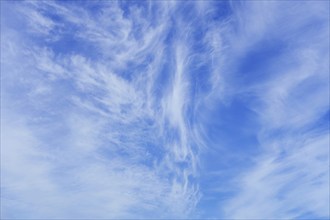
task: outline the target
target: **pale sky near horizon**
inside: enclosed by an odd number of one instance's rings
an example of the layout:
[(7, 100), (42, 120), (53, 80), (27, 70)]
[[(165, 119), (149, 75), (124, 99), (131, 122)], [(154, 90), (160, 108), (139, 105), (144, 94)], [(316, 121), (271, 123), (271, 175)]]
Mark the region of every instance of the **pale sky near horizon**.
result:
[(39, 1), (1, 1), (1, 219), (263, 219), (329, 219), (329, 116), (329, 1), (242, 1), (238, 0), (220, 1)]

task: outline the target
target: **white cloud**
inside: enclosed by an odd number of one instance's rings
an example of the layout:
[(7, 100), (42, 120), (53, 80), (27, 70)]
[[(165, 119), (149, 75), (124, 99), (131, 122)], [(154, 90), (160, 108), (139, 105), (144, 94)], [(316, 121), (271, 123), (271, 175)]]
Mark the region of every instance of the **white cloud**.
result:
[[(45, 35), (45, 39), (55, 32), (59, 35), (52, 42), (60, 41), (67, 31), (66, 25), (77, 28), (72, 36), (82, 44), (92, 44), (100, 53), (97, 61), (86, 52), (59, 52), (36, 39), (29, 33), (20, 33), (12, 26), (8, 25), (14, 36), (23, 40), (15, 46), (15, 51), (10, 52), (9, 46), (2, 51), (12, 57), (2, 60), (6, 86), (3, 92), (5, 101), (2, 109), (12, 113), (4, 115), (2, 145), (3, 151), (6, 158), (2, 163), (4, 195), (2, 199), (3, 208), (2, 217), (9, 218), (111, 218), (186, 217), (191, 214), (199, 198), (198, 188), (189, 180), (189, 176), (194, 175), (192, 168), (196, 166), (189, 144), (184, 112), (185, 86), (181, 87), (184, 83), (184, 55), (177, 49), (176, 61), (179, 69), (173, 74), (175, 83), (170, 92), (172, 96), (169, 105), (160, 110), (162, 97), (154, 94), (156, 80), (160, 71), (158, 65), (162, 62), (163, 32), (167, 31), (165, 23), (154, 26), (148, 23), (152, 20), (143, 19), (143, 13), (136, 8), (132, 8), (131, 17), (125, 17), (118, 3), (108, 4), (97, 14), (91, 14), (81, 7), (53, 2), (29, 2), (13, 5), (12, 12), (20, 12), (25, 9), (24, 18), (36, 35)], [(167, 146), (165, 138), (169, 131), (179, 136), (172, 141), (177, 145)], [(148, 55), (158, 55), (147, 67), (138, 67)], [(47, 17), (47, 10), (52, 10), (56, 15), (61, 17), (61, 21)], [(141, 37), (134, 36), (136, 23), (142, 26)], [(167, 127), (162, 112), (170, 113), (166, 117), (172, 121), (172, 127)], [(25, 68), (16, 70), (12, 76), (16, 64), (24, 61)], [(172, 157), (176, 149), (182, 149), (184, 156)], [(166, 11), (158, 17), (161, 23), (166, 22)], [(6, 89), (14, 85), (19, 89), (15, 91)], [(10, 45), (10, 38), (4, 38), (5, 45)], [(22, 122), (17, 124), (11, 121), (15, 118)], [(59, 26), (64, 27), (58, 32), (55, 28)], [(186, 167), (180, 167), (182, 162), (186, 163)], [(125, 77), (126, 71), (132, 75)], [(130, 69), (129, 64), (133, 65), (135, 69)]]
[(328, 194), (329, 190), (329, 172), (327, 164), (329, 160), (329, 156), (327, 146), (329, 146), (329, 134), (313, 137), (305, 137), (306, 141), (300, 141), (298, 144), (296, 140), (291, 140), (292, 145), (286, 147), (295, 149), (286, 152), (278, 153), (271, 152), (259, 158), (255, 167), (251, 171), (247, 171), (239, 181), (242, 191), (224, 207), (228, 217), (236, 219), (245, 218), (251, 219), (256, 218), (272, 219), (277, 218), (282, 219), (303, 217), (303, 215), (312, 213), (317, 216), (324, 217), (328, 216), (329, 212), (328, 208), (329, 200)]
[[(217, 5), (210, 2), (183, 3), (175, 1), (147, 2), (145, 8), (128, 3), (123, 11), (123, 2), (103, 2), (102, 8), (94, 7), (101, 3), (86, 2), (86, 7), (70, 3), (47, 1), (31, 1), (19, 3), (6, 3), (6, 15), (15, 15), (12, 21), (2, 19), (1, 52), (7, 56), (1, 56), (2, 88), (2, 183), (2, 217), (43, 218), (182, 218), (199, 216), (196, 207), (204, 189), (200, 189), (196, 180), (199, 176), (200, 151), (210, 151), (210, 145), (219, 145), (223, 143), (211, 143), (203, 119), (216, 120), (205, 112), (244, 94), (253, 100), (246, 101), (258, 118), (261, 128), (257, 134), (262, 154), (254, 160), (256, 164), (234, 178), (239, 190), (237, 195), (219, 206), (229, 218), (294, 218), (310, 212), (318, 216), (327, 216), (329, 173), (326, 165), (329, 160), (328, 135), (313, 130), (312, 126), (328, 109), (329, 83), (328, 70), (328, 33), (327, 12), (322, 4), (256, 1), (228, 3), (234, 14), (223, 19), (208, 21), (213, 15), (218, 16)], [(234, 69), (251, 50), (256, 49), (269, 37), (287, 43), (285, 53), (280, 53), (263, 72), (264, 78), (256, 83), (240, 84)], [(321, 25), (313, 30), (311, 21)], [(204, 37), (197, 41), (194, 37), (200, 34)], [(199, 16), (192, 18), (190, 9)], [(203, 29), (197, 31), (195, 24)], [(222, 192), (227, 190), (216, 188)]]
[[(329, 217), (329, 172), (328, 168), (329, 158), (329, 136), (316, 130), (317, 123), (326, 115), (329, 110), (328, 98), (329, 94), (329, 53), (323, 47), (329, 47), (328, 16), (322, 7), (322, 3), (316, 5), (305, 3), (301, 5), (277, 2), (259, 4), (253, 2), (247, 5), (254, 10), (244, 10), (241, 25), (245, 27), (243, 31), (246, 35), (240, 33), (239, 49), (233, 53), (233, 63), (239, 63), (240, 54), (248, 54), (251, 50), (251, 44), (255, 49), (261, 41), (268, 37), (281, 40), (288, 45), (285, 52), (278, 55), (268, 67), (263, 69), (263, 80), (256, 84), (249, 84), (241, 88), (237, 88), (237, 94), (252, 94), (254, 99), (251, 104), (251, 108), (257, 115), (261, 127), (258, 136), (262, 151), (261, 155), (254, 159), (255, 165), (236, 177), (235, 182), (239, 185), (239, 190), (235, 196), (222, 206), (227, 218), (262, 218), (266, 219), (283, 218), (298, 218), (307, 215), (322, 217)], [(317, 29), (308, 28), (312, 21), (320, 23)], [(256, 39), (251, 35), (257, 31)], [(261, 10), (260, 7), (267, 7), (267, 10)], [(258, 26), (251, 29), (252, 24)], [(254, 21), (259, 20), (262, 24)]]

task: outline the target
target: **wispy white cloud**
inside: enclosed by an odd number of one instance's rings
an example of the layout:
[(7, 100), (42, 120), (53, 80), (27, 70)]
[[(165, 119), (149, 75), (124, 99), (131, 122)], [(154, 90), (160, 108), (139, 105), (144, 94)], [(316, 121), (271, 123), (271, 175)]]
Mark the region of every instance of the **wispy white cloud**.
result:
[[(297, 218), (309, 215), (320, 217), (328, 217), (329, 171), (328, 134), (318, 122), (329, 113), (329, 77), (329, 25), (329, 15), (324, 3), (268, 1), (230, 2), (199, 1), (195, 2), (168, 1), (128, 2), (119, 1), (99, 2), (86, 1), (80, 5), (73, 2), (39, 1), (3, 2), (1, 43), (2, 115), (1, 128), (2, 218), (183, 218), (192, 217), (261, 218)], [(256, 158), (249, 157), (248, 143), (242, 138), (246, 133), (255, 137)], [(255, 124), (248, 127), (239, 116), (250, 110)], [(235, 165), (229, 158), (248, 158), (249, 165)], [(237, 173), (216, 166), (223, 162), (234, 169)], [(223, 140), (225, 131), (233, 142), (229, 144)], [(203, 166), (208, 161), (214, 166), (206, 171)], [(210, 201), (215, 204), (217, 211), (209, 209)], [(224, 124), (229, 118), (238, 125)], [(245, 106), (239, 109), (231, 108), (234, 104)], [(203, 185), (203, 178), (209, 179), (210, 183)], [(201, 153), (206, 154), (210, 158), (201, 157)], [(199, 204), (205, 205), (199, 210)]]
[[(27, 2), (12, 4), (12, 11), (19, 12), (26, 9), (23, 16), (17, 18), (26, 20), (25, 24), (34, 29), (32, 34), (12, 30), (14, 35), (27, 39), (21, 44), (16, 45), (12, 55), (6, 46), (4, 52), (13, 57), (3, 61), (4, 71), (7, 86), (16, 84), (17, 88), (23, 88), (28, 92), (15, 91), (16, 96), (8, 89), (3, 90), (5, 103), (3, 109), (12, 113), (4, 115), (5, 119), (2, 127), (8, 131), (3, 134), (2, 147), (7, 158), (2, 162), (4, 195), (2, 199), (6, 210), (2, 215), (7, 218), (17, 217), (32, 218), (83, 218), (187, 217), (191, 214), (199, 198), (198, 188), (188, 178), (195, 173), (192, 168), (196, 162), (191, 151), (184, 113), (185, 85), (184, 78), (184, 57), (180, 49), (174, 49), (176, 69), (173, 75), (174, 85), (164, 92), (164, 99), (161, 95), (155, 96), (156, 81), (160, 73), (158, 65), (162, 62), (163, 34), (166, 30), (166, 16), (161, 14), (157, 17), (163, 24), (152, 26), (151, 18), (146, 20), (140, 8), (130, 7), (129, 15), (125, 15), (118, 2), (106, 3), (98, 13), (92, 14), (81, 7), (53, 2)], [(69, 30), (63, 29), (59, 33), (53, 28), (64, 25), (75, 31), (69, 35), (81, 44), (93, 44), (93, 55), (99, 53), (97, 59), (85, 52), (69, 51), (59, 52), (48, 44), (61, 42)], [(16, 64), (24, 60), (26, 64), (25, 73), (21, 70), (7, 79)], [(38, 35), (49, 37), (54, 31), (59, 36), (51, 42), (44, 44)], [(165, 138), (170, 133), (174, 134), (173, 144), (168, 144)], [(147, 66), (140, 66), (148, 56), (154, 56)], [(20, 124), (11, 124), (12, 117), (23, 122)], [(53, 11), (55, 18), (47, 17), (49, 9)], [(166, 106), (159, 105), (161, 100), (167, 100)], [(27, 81), (19, 81), (24, 73)], [(24, 176), (24, 184), (16, 184)], [(166, 120), (171, 121), (171, 127), (167, 126)], [(28, 140), (21, 142), (15, 141), (24, 138)], [(9, 44), (9, 38), (5, 38), (4, 42)], [(19, 98), (20, 102), (13, 101), (15, 97)], [(15, 133), (15, 129), (23, 131)], [(135, 30), (136, 26), (142, 27)]]
[[(281, 41), (288, 45), (275, 58), (260, 70), (255, 68), (253, 73), (246, 70), (246, 74), (262, 74), (257, 84), (250, 83), (236, 90), (237, 94), (252, 94), (251, 108), (257, 115), (261, 127), (257, 134), (262, 151), (260, 156), (254, 159), (256, 165), (234, 178), (239, 187), (237, 194), (222, 207), (228, 218), (301, 218), (313, 216), (324, 217), (329, 216), (329, 172), (328, 168), (329, 158), (329, 138), (328, 133), (317, 131), (317, 123), (329, 113), (329, 69), (328, 65), (329, 52), (323, 48), (330, 46), (328, 41), (329, 35), (328, 22), (329, 14), (325, 12), (323, 3), (313, 5), (308, 3), (301, 4), (276, 2), (251, 3), (246, 3), (248, 7), (240, 7), (241, 13), (240, 30), (238, 46), (231, 59), (236, 64), (240, 65), (239, 57), (250, 56), (258, 47), (262, 49), (262, 43), (272, 38), (274, 43)], [(319, 23), (318, 29), (314, 29), (309, 26), (314, 22)], [(257, 33), (255, 38), (253, 33)]]
[(304, 218), (304, 215), (308, 215), (313, 214), (320, 217), (325, 217), (329, 215), (328, 209), (329, 199), (328, 195), (329, 187), (329, 173), (328, 166), (329, 156), (327, 146), (329, 146), (329, 135), (325, 134), (314, 137), (305, 137), (304, 140), (299, 141), (295, 139), (290, 141), (287, 147), (293, 149), (280, 153), (268, 153), (257, 159), (256, 166), (251, 171), (247, 171), (238, 181), (242, 190), (238, 195), (225, 206), (225, 211), (228, 217), (236, 219), (247, 218), (251, 219), (258, 218), (272, 219), (275, 218)]

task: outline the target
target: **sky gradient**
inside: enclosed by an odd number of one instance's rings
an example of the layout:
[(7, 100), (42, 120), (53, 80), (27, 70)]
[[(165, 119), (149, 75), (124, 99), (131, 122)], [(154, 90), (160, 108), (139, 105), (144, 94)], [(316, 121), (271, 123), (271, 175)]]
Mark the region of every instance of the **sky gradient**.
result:
[(1, 1), (1, 219), (8, 219), (225, 219), (329, 219), (329, 116), (329, 1), (170, 1)]

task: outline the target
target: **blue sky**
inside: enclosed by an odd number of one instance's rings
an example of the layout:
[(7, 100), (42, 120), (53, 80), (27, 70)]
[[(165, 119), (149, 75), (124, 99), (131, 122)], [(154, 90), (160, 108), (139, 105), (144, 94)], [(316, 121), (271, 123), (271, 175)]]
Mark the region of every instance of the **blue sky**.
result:
[(329, 219), (329, 1), (1, 1), (1, 218), (6, 219), (148, 219)]

